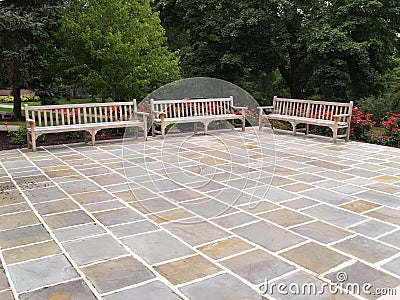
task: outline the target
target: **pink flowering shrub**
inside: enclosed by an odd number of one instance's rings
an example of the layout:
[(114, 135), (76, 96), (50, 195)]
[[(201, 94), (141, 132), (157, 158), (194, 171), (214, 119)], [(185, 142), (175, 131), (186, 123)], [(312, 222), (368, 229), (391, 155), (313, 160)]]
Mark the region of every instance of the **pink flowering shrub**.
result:
[(356, 107), (354, 108), (353, 108), (350, 127), (351, 134), (350, 132), (351, 139), (357, 140), (360, 141), (370, 141), (371, 133), (373, 127), (377, 123), (371, 120), (372, 114), (365, 114)]
[(381, 121), (382, 126), (378, 132), (372, 131), (371, 134), (371, 139), (373, 142), (389, 146), (400, 147), (400, 114), (395, 113), (387, 112), (385, 117), (382, 118)]

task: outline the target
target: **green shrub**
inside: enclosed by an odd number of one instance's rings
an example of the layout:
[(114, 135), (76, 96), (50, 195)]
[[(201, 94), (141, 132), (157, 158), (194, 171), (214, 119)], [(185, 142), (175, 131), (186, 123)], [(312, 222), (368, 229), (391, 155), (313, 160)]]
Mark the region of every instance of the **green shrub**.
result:
[(19, 131), (8, 131), (8, 136), (11, 140), (12, 143), (16, 145), (22, 145), (26, 144), (26, 134), (27, 134), (25, 126), (20, 126), (18, 130)]

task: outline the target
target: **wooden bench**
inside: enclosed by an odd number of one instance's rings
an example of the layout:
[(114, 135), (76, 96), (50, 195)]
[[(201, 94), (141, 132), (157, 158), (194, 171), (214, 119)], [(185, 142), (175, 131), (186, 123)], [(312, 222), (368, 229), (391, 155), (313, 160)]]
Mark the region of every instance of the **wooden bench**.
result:
[[(25, 112), (27, 131), (27, 138), (28, 148), (32, 148), (36, 152), (36, 140), (40, 135), (48, 133), (79, 131), (85, 131), (85, 142), (88, 143), (88, 132), (91, 136), (92, 145), (95, 145), (95, 135), (99, 130), (109, 128), (122, 128), (128, 126), (142, 127), (144, 131), (144, 139), (147, 140), (147, 119), (148, 113), (138, 112), (137, 109), (136, 100), (128, 102), (94, 103), (84, 104), (49, 105), (41, 106), (31, 106), (25, 105)], [(138, 115), (142, 115), (142, 120), (139, 120)]]
[[(290, 122), (293, 128), (293, 136), (296, 132), (298, 124), (306, 124), (305, 133), (307, 135), (309, 131), (309, 125), (313, 125), (329, 127), (333, 132), (333, 142), (336, 143), (337, 138), (343, 138), (347, 141), (349, 140), (350, 130), (350, 125), (353, 105), (352, 101), (348, 103), (331, 102), (306, 100), (279, 98), (275, 96), (273, 100), (273, 106), (263, 107), (259, 107), (259, 129), (262, 130), (263, 123), (266, 118), (269, 121), (273, 130), (274, 128), (274, 121), (278, 120)], [(347, 128), (345, 134), (339, 135), (338, 130), (343, 128)], [(270, 114), (264, 114), (264, 109), (271, 112)]]
[[(204, 124), (204, 133), (207, 134), (208, 126), (212, 121), (221, 120), (233, 120), (238, 119), (242, 121), (242, 131), (245, 131), (246, 113), (246, 107), (238, 107), (233, 105), (233, 97), (227, 98), (197, 99), (167, 100), (157, 100), (151, 99), (152, 134), (154, 137), (157, 133), (161, 133), (162, 137), (165, 137), (165, 130), (168, 124), (185, 123), (195, 123), (195, 132), (196, 130), (196, 122), (200, 122)], [(156, 130), (155, 125), (161, 125), (161, 131)]]

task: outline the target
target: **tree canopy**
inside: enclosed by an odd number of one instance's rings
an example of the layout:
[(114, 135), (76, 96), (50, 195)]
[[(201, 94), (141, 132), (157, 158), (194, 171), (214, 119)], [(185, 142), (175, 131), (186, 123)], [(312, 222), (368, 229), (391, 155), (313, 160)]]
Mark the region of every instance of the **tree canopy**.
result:
[(160, 11), (162, 23), (165, 27), (172, 49), (180, 51), (182, 72), (186, 76), (212, 76), (228, 80), (238, 84), (248, 82), (251, 92), (264, 87), (259, 82), (273, 79), (274, 70), (278, 70), (293, 98), (315, 97), (342, 100), (348, 100), (379, 93), (383, 87), (383, 77), (393, 66), (394, 53), (399, 41), (398, 37), (400, 13), (398, 2), (391, 0), (275, 0), (271, 1), (251, 0), (228, 1), (212, 0), (158, 0), (155, 7)]
[(20, 89), (25, 88), (32, 88), (38, 83), (37, 76), (47, 66), (44, 49), (51, 38), (51, 32), (57, 29), (57, 22), (60, 16), (62, 0), (32, 1), (12, 1), (4, 0), (0, 2), (0, 60), (2, 67), (0, 71), (1, 85), (11, 87), (14, 98), (14, 114), (16, 118), (21, 118), (21, 106)]
[(164, 84), (178, 78), (179, 72), (177, 56), (168, 50), (164, 33), (157, 13), (152, 12), (149, 1), (129, 0), (125, 1), (117, 0), (72, 0), (67, 14), (62, 18), (60, 30), (57, 35), (58, 53), (58, 67), (68, 81), (83, 87), (86, 92), (104, 97), (111, 97), (116, 100), (126, 99), (136, 97), (143, 97), (147, 93)]

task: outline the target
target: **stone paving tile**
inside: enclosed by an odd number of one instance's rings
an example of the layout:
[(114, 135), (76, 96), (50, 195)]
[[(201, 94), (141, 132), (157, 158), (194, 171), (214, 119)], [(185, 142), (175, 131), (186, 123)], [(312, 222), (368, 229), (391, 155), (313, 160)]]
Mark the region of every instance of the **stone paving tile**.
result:
[(90, 177), (90, 179), (94, 181), (100, 185), (100, 186), (104, 186), (113, 184), (126, 183), (127, 181), (127, 179), (117, 174), (113, 173), (110, 174), (100, 175)]
[(5, 300), (14, 300), (14, 297), (11, 291), (9, 290), (4, 290), (6, 291), (1, 291), (0, 294), (0, 299)]
[(99, 212), (97, 213), (93, 213), (93, 216), (103, 224), (103, 225), (108, 226), (115, 225), (123, 223), (126, 223), (142, 219), (144, 218), (136, 212), (129, 208), (123, 208), (121, 209), (111, 210)]
[(225, 204), (208, 198), (202, 198), (204, 199), (199, 199), (188, 202), (180, 204), (187, 209), (205, 218), (211, 218), (234, 212), (238, 210), (232, 207)]
[(22, 292), (67, 280), (78, 278), (78, 275), (67, 259), (62, 255), (57, 255), (21, 263), (9, 266), (9, 270), (11, 278), (17, 291), (18, 292)]
[(168, 280), (175, 285), (181, 284), (211, 275), (223, 271), (221, 269), (206, 259), (199, 255), (195, 255), (178, 260), (174, 261), (164, 264), (156, 266), (154, 269)]
[(351, 201), (353, 198), (347, 195), (320, 188), (315, 188), (317, 189), (308, 190), (300, 193), (304, 196), (312, 199), (316, 199), (322, 202), (323, 202), (334, 205), (338, 205)]
[(314, 220), (314, 219), (310, 217), (297, 212), (292, 211), (288, 209), (284, 208), (272, 211), (263, 213), (258, 215), (260, 217), (268, 221), (275, 223), (284, 227), (288, 227), (307, 222)]
[(45, 189), (38, 189), (28, 190), (24, 191), (25, 194), (29, 199), (32, 203), (37, 203), (54, 200), (68, 198), (68, 196), (58, 188), (56, 187), (49, 187)]
[(370, 263), (375, 263), (392, 256), (398, 253), (398, 249), (393, 248), (388, 246), (384, 244), (362, 236), (355, 236), (343, 241), (333, 245), (333, 247), (342, 251), (350, 254), (366, 261)]
[(395, 208), (399, 208), (400, 210), (400, 196), (395, 196), (375, 191), (367, 191), (354, 195), (358, 198), (362, 199), (376, 203), (381, 204)]
[(54, 241), (47, 241), (47, 242), (36, 244), (11, 249), (3, 251), (3, 255), (4, 259), (7, 264), (17, 263), (32, 259), (40, 258), (41, 257), (53, 255), (61, 253), (61, 250), (58, 246)]
[(363, 200), (357, 200), (346, 204), (340, 205), (340, 207), (354, 212), (361, 213), (378, 207), (381, 205)]
[(280, 259), (264, 251), (258, 249), (253, 251), (249, 252), (224, 260), (220, 261), (221, 264), (235, 273), (241, 277), (247, 280), (253, 284), (259, 284), (266, 279), (271, 279), (282, 275), (295, 269), (295, 267)]
[(31, 226), (23, 227), (15, 229), (0, 231), (0, 248), (3, 249), (20, 246), (27, 244), (39, 242), (52, 239), (50, 235), (42, 224), (38, 224)]
[(179, 222), (179, 220), (184, 219), (186, 219), (194, 216), (192, 213), (185, 209), (181, 208), (178, 208), (174, 209), (162, 212), (158, 212), (153, 214), (148, 215), (148, 218), (159, 224), (169, 222), (175, 221)]
[(45, 299), (54, 300), (66, 300), (70, 299), (72, 300), (76, 299), (95, 300), (96, 298), (90, 290), (86, 283), (81, 280), (75, 280), (67, 283), (63, 283), (49, 287), (44, 288), (30, 292), (24, 293), (19, 296), (20, 300), (41, 300)]
[(46, 222), (50, 228), (54, 230), (57, 229), (81, 224), (90, 223), (94, 221), (82, 210), (77, 210), (75, 211), (74, 211), (62, 213), (50, 215), (47, 215), (43, 217)]
[(327, 244), (344, 238), (352, 234), (351, 232), (345, 230), (328, 224), (320, 221), (310, 223), (291, 228), (291, 230), (297, 233), (310, 238), (321, 243)]
[(130, 299), (151, 300), (157, 299), (170, 300), (177, 300), (182, 299), (166, 286), (166, 285), (159, 281), (154, 281), (149, 283), (132, 288), (111, 294), (102, 298), (105, 300), (125, 300)]
[(160, 263), (167, 260), (175, 259), (180, 257), (189, 255), (194, 253), (194, 251), (178, 240), (167, 233), (163, 231), (157, 231), (129, 237), (122, 239), (123, 243), (132, 249), (132, 251), (141, 256), (144, 260), (150, 264)]
[(260, 221), (255, 223), (231, 230), (240, 236), (261, 246), (271, 251), (278, 251), (295, 245), (304, 241), (302, 237), (296, 235), (286, 230), (280, 228), (274, 225), (264, 221)]
[(20, 212), (30, 210), (30, 206), (25, 202), (20, 202), (22, 203), (13, 204), (5, 206), (0, 206), (0, 215), (1, 215)]
[(325, 272), (351, 259), (350, 258), (332, 250), (313, 242), (311, 242), (281, 253), (280, 255), (302, 266), (307, 269), (312, 271), (318, 274)]
[(70, 211), (79, 209), (79, 206), (69, 199), (60, 199), (62, 200), (58, 200), (49, 202), (44, 202), (34, 205), (39, 214), (43, 215), (57, 213)]
[(384, 236), (378, 239), (380, 240), (387, 243), (395, 246), (399, 248), (400, 248), (400, 230), (398, 230), (390, 234)]
[(239, 208), (251, 214), (256, 214), (272, 210), (280, 208), (279, 207), (279, 206), (269, 201), (265, 200), (261, 200), (255, 202), (243, 204), (244, 205), (239, 206)]
[(391, 208), (386, 207), (382, 207), (367, 213), (364, 215), (371, 217), (396, 225), (400, 225), (400, 210), (398, 210)]
[(109, 235), (101, 235), (103, 236), (88, 237), (75, 241), (64, 242), (63, 245), (68, 252), (74, 260), (78, 265), (83, 265), (91, 263), (98, 262), (103, 260), (112, 258), (127, 254), (129, 253)]
[(93, 203), (84, 205), (84, 207), (87, 211), (91, 213), (95, 212), (99, 212), (109, 210), (114, 210), (124, 208), (127, 206), (125, 205), (118, 200), (108, 200), (110, 201), (106, 201), (97, 203)]
[(4, 230), (15, 229), (19, 227), (37, 224), (41, 222), (39, 221), (34, 213), (30, 211), (25, 211), (27, 212), (22, 212), (0, 216), (0, 230)]
[(316, 206), (302, 210), (302, 212), (313, 217), (340, 227), (346, 227), (367, 219), (365, 217), (340, 209), (326, 205), (325, 203), (320, 205)]
[(376, 237), (381, 235), (387, 232), (394, 230), (396, 227), (374, 220), (369, 220), (367, 221), (362, 223), (351, 227), (349, 227), (349, 229), (358, 233), (360, 233), (370, 237)]
[(150, 270), (137, 260), (132, 257), (128, 256), (88, 266), (81, 268), (83, 272), (100, 293), (106, 293), (132, 285), (154, 278), (155, 276)]
[(287, 201), (280, 203), (281, 205), (297, 210), (301, 209), (318, 204), (319, 203), (318, 201), (303, 197)]
[(88, 223), (72, 227), (62, 228), (53, 231), (57, 239), (62, 242), (65, 241), (83, 238), (89, 236), (102, 234), (106, 232), (100, 225), (93, 223)]
[(253, 246), (240, 239), (236, 237), (232, 237), (227, 239), (222, 240), (206, 245), (199, 247), (198, 249), (205, 254), (210, 257), (216, 260), (245, 251), (253, 248)]
[(171, 223), (163, 225), (163, 227), (174, 234), (178, 237), (192, 246), (194, 246), (210, 242), (219, 239), (224, 238), (229, 236), (229, 234), (223, 230), (213, 225), (208, 222), (197, 219), (188, 219), (184, 221), (187, 223)]
[(230, 215), (213, 218), (211, 221), (217, 224), (222, 227), (227, 228), (231, 228), (237, 226), (257, 220), (258, 219), (249, 214), (242, 212), (237, 212), (239, 213), (230, 214)]
[(74, 199), (79, 203), (82, 204), (89, 204), (94, 203), (101, 202), (114, 199), (112, 198), (114, 197), (104, 191), (99, 190), (99, 191), (88, 192), (86, 193), (75, 194), (71, 197)]
[(159, 198), (156, 198), (140, 201), (129, 202), (130, 205), (139, 211), (145, 214), (154, 213), (161, 211), (177, 208), (177, 205), (166, 200), (162, 198), (158, 197)]
[(118, 225), (110, 227), (109, 228), (116, 236), (120, 238), (132, 235), (139, 234), (151, 231), (154, 231), (159, 229), (157, 226), (150, 222), (146, 220), (142, 220), (137, 222)]
[(220, 299), (235, 299), (258, 300), (265, 299), (255, 291), (248, 286), (241, 282), (240, 280), (229, 274), (224, 273), (201, 281), (190, 284), (180, 288), (180, 289), (185, 295), (191, 299), (213, 300)]
[[(385, 273), (379, 270), (373, 268), (360, 262), (356, 262), (351, 265), (324, 276), (326, 278), (337, 284), (341, 283), (338, 279), (338, 273), (343, 271), (346, 275), (347, 279), (344, 284), (352, 284), (356, 283), (361, 287), (368, 283), (371, 287), (370, 291), (373, 293), (378, 288), (392, 288), (396, 287), (400, 285), (400, 279), (396, 278)], [(375, 299), (379, 297), (376, 295), (370, 294), (366, 294), (361, 288), (361, 296), (367, 299)]]
[(9, 288), (9, 283), (7, 277), (5, 273), (5, 271), (0, 261), (0, 291), (4, 290)]
[(100, 188), (90, 181), (88, 180), (76, 180), (78, 181), (73, 181), (62, 183), (60, 186), (63, 190), (72, 195), (74, 194), (83, 193), (87, 192), (100, 190)]
[(382, 268), (383, 268), (389, 271), (398, 276), (400, 276), (400, 257), (398, 257), (390, 261), (383, 265), (382, 264)]

